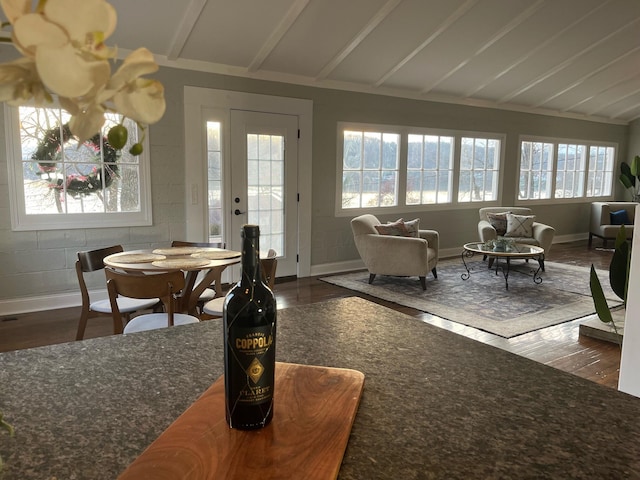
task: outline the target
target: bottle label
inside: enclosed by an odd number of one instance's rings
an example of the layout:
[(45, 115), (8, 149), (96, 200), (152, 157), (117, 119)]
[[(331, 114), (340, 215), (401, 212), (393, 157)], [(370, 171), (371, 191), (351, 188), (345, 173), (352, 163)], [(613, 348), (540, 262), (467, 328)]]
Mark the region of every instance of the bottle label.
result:
[(238, 380), (243, 379), (239, 384), (240, 388), (238, 392), (237, 402), (246, 405), (252, 405), (262, 403), (270, 400), (273, 394), (274, 369), (275, 359), (275, 349), (271, 348), (274, 342), (271, 326), (264, 326), (247, 329), (241, 328), (231, 329), (229, 341), (232, 351), (233, 361), (237, 368), (234, 373), (238, 376)]

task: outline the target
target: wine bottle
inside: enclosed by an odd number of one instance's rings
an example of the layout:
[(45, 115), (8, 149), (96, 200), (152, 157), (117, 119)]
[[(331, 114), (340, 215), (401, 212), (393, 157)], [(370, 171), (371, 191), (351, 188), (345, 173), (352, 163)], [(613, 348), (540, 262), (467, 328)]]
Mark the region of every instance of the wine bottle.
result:
[(276, 337), (276, 302), (273, 293), (262, 279), (259, 256), (259, 225), (244, 225), (242, 229), (242, 275), (240, 281), (227, 293), (223, 307), (225, 379), (225, 400), (227, 421), (230, 427), (245, 430), (257, 429), (266, 426), (273, 418), (273, 405)]

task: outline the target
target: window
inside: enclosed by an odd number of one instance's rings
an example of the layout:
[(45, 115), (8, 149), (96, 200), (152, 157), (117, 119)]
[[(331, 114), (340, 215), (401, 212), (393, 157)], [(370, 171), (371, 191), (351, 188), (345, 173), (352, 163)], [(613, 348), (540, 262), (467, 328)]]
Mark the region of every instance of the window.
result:
[(500, 140), (488, 138), (480, 138), (462, 137), (461, 146), (460, 173), (458, 197), (458, 202), (478, 202), (495, 201), (498, 197), (498, 184), (500, 161)]
[(246, 133), (247, 149), (247, 187), (248, 209), (248, 222), (263, 226), (261, 234), (260, 245), (264, 252), (273, 249), (277, 252), (285, 252), (285, 213), (284, 209), (285, 175), (285, 136), (276, 134), (254, 133)]
[(553, 144), (541, 142), (527, 141), (522, 141), (521, 146), (520, 179), (519, 192), (519, 198), (538, 199), (547, 199), (551, 198), (552, 179), (553, 171)]
[(207, 121), (207, 145), (208, 183), (208, 206), (209, 226), (208, 241), (212, 243), (222, 242), (224, 237), (223, 226), (222, 197), (222, 168), (221, 145), (221, 122)]
[(613, 147), (599, 146), (591, 146), (589, 149), (589, 163), (587, 179), (587, 184), (586, 197), (610, 196), (612, 194), (613, 174), (615, 166), (615, 150)]
[(10, 182), (12, 223), (13, 230), (36, 230), (118, 226), (151, 225), (151, 206), (148, 181), (147, 143), (141, 156), (134, 156), (128, 153), (129, 148), (139, 140), (135, 122), (125, 121), (130, 135), (127, 144), (120, 152), (113, 149), (106, 140), (106, 131), (121, 121), (118, 115), (108, 115), (102, 134), (97, 134), (80, 146), (67, 127), (70, 116), (59, 108), (6, 107), (5, 123), (7, 132), (7, 147)]
[(612, 145), (601, 145), (585, 142), (524, 139), (520, 143), (519, 200), (591, 198), (611, 196), (612, 192), (616, 148)]
[(558, 145), (556, 179), (555, 198), (578, 198), (584, 196), (584, 184), (586, 165), (586, 148), (584, 145), (572, 144), (564, 144), (562, 143)]
[(357, 131), (345, 130), (343, 137), (342, 186), (342, 208), (356, 208), (394, 206), (398, 204), (398, 188), (399, 144), (400, 138), (399, 134), (368, 131)]
[(503, 154), (503, 135), (487, 134), (397, 126), (391, 127), (346, 123), (338, 125), (339, 131), (337, 213), (352, 214), (354, 209), (367, 209), (378, 208), (405, 212), (408, 208), (426, 205), (457, 205), (473, 202), (494, 202), (499, 200), (501, 167)]
[(407, 186), (406, 205), (449, 203), (451, 202), (453, 171), (454, 138), (449, 136), (408, 134), (407, 170)]

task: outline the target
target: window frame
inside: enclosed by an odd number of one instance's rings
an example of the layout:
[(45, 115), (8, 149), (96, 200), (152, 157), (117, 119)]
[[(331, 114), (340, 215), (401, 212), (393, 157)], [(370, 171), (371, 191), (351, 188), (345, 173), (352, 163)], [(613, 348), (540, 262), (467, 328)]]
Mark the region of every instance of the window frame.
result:
[[(103, 212), (27, 214), (25, 203), (24, 181), (22, 169), (22, 146), (20, 138), (19, 115), (19, 107), (5, 104), (4, 111), (6, 159), (7, 159), (11, 225), (12, 231), (31, 231), (122, 227), (145, 226), (152, 225), (152, 204), (149, 147), (148, 135), (140, 135), (143, 151), (138, 157), (139, 173), (140, 208), (139, 212)], [(55, 104), (45, 108), (57, 109), (61, 107)]]
[[(336, 132), (336, 187), (334, 212), (337, 217), (344, 217), (355, 216), (365, 213), (374, 213), (379, 215), (390, 214), (416, 213), (426, 211), (467, 209), (472, 207), (498, 205), (501, 201), (503, 190), (506, 141), (506, 134), (502, 133), (396, 125), (338, 121)], [(366, 131), (396, 134), (400, 135), (398, 175), (397, 202), (396, 206), (386, 206), (351, 208), (342, 208), (342, 191), (344, 130)], [(425, 136), (453, 137), (453, 172), (451, 180), (451, 202), (433, 203), (406, 204), (407, 191), (408, 139), (409, 134)], [(497, 140), (500, 144), (497, 192), (496, 200), (460, 202), (458, 198), (459, 193), (461, 141), (463, 137)]]
[[(529, 205), (553, 203), (580, 203), (596, 201), (611, 201), (615, 196), (615, 178), (619, 147), (618, 143), (603, 141), (593, 141), (581, 139), (527, 135), (520, 135), (518, 139), (518, 165), (516, 171), (515, 185), (516, 185), (515, 205)], [(521, 199), (519, 193), (522, 163), (522, 148), (523, 142), (543, 143), (552, 145), (552, 161), (550, 198)], [(579, 146), (584, 147), (585, 154), (582, 184), (579, 189), (583, 192), (581, 196), (563, 197), (556, 197), (558, 166), (558, 153), (560, 145)], [(600, 148), (610, 148), (614, 150), (612, 162), (610, 195), (588, 196), (589, 186), (589, 172), (590, 152), (593, 147)]]

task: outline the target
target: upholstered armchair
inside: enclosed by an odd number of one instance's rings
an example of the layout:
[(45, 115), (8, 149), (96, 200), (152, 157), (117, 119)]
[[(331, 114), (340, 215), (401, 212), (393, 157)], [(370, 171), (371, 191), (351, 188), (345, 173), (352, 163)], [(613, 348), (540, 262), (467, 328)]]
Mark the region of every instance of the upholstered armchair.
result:
[(590, 228), (588, 245), (592, 245), (593, 235), (603, 239), (603, 247), (606, 248), (608, 239), (616, 240), (621, 225), (625, 225), (626, 236), (632, 239), (634, 230), (635, 209), (638, 204), (634, 202), (593, 202), (591, 205)]
[[(357, 250), (370, 274), (369, 283), (371, 284), (377, 275), (404, 276), (418, 276), (423, 290), (426, 290), (426, 276), (430, 270), (437, 279), (436, 267), (438, 259), (439, 235), (437, 231), (431, 230), (418, 230), (416, 223), (411, 222), (416, 229), (412, 232), (403, 228), (400, 234), (396, 231), (392, 234), (380, 234), (376, 228), (384, 225), (373, 215), (365, 214), (351, 220), (351, 225)], [(384, 231), (384, 227), (379, 229)]]
[[(480, 219), (478, 225), (478, 230), (480, 241), (484, 242), (495, 239), (499, 236), (512, 239), (516, 243), (526, 244), (538, 246), (544, 249), (546, 255), (549, 251), (551, 247), (556, 230), (552, 227), (535, 221), (535, 219), (519, 223), (522, 219), (513, 217), (530, 217), (534, 215), (530, 208), (522, 207), (484, 207), (479, 210)], [(507, 212), (512, 215), (512, 223), (508, 225), (508, 219)], [(541, 261), (542, 267), (544, 271), (544, 263)], [(509, 226), (513, 228), (509, 232)]]

